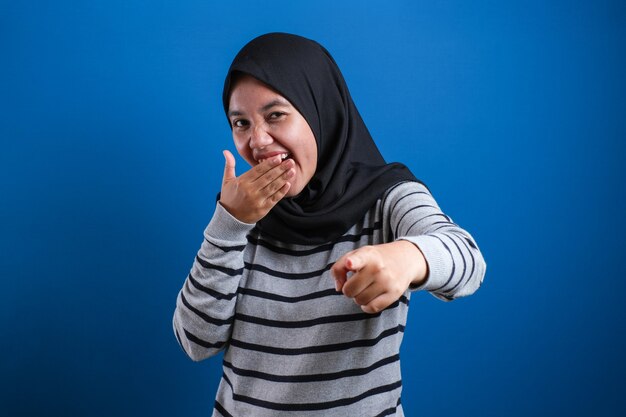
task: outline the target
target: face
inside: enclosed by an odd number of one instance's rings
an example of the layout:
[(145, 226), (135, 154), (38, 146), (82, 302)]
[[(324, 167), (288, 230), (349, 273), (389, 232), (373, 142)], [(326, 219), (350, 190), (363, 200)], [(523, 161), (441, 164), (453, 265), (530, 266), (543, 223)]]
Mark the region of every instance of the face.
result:
[(253, 77), (245, 75), (236, 81), (231, 93), (228, 114), (231, 125), (234, 142), (238, 152), (244, 160), (253, 166), (268, 158), (279, 154), (284, 158), (291, 158), (295, 163), (295, 174), (291, 181), (291, 186), (286, 197), (292, 197), (298, 195), (313, 177), (317, 164), (317, 146), (313, 132), (304, 118), (288, 100), (262, 82)]

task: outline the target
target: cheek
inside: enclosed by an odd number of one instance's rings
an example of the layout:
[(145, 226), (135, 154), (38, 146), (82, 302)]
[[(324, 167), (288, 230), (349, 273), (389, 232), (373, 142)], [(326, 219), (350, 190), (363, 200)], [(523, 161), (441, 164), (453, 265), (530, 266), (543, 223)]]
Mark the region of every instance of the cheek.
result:
[(317, 145), (314, 137), (311, 133), (307, 140), (306, 152), (307, 156), (308, 167), (312, 176), (316, 172), (317, 164)]
[(251, 165), (254, 165), (254, 161), (252, 157), (252, 151), (245, 140), (238, 139), (234, 134), (233, 136), (233, 140), (238, 153), (243, 159)]
[(291, 137), (298, 138), (294, 142), (297, 147), (297, 153), (300, 155), (302, 163), (306, 165), (305, 170), (315, 172), (317, 163), (317, 143), (314, 135), (310, 128), (303, 118), (300, 123), (293, 129)]

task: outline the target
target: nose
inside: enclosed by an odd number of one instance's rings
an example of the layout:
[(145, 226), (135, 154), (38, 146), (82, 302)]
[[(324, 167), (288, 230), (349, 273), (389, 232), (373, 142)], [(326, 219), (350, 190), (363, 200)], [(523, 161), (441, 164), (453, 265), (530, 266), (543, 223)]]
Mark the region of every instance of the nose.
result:
[(251, 149), (261, 149), (269, 145), (273, 142), (273, 138), (271, 136), (266, 130), (263, 125), (256, 125), (251, 131), (251, 136), (249, 141), (249, 145)]

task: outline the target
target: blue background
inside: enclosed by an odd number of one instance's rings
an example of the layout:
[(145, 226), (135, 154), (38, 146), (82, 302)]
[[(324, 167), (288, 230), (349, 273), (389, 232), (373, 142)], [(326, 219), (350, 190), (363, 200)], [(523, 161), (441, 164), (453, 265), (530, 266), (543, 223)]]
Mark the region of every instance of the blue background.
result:
[(197, 251), (221, 181), (223, 148), (234, 150), (220, 101), (223, 78), (233, 55), (251, 38), (269, 31), (294, 32), (317, 40), (328, 48), (341, 66), (357, 105), (386, 159), (404, 162), (429, 185), (444, 211), (475, 236), (489, 265), (484, 285), (474, 296), (446, 304), (423, 292), (414, 296), (403, 349), (404, 401), (408, 416), (626, 416), (624, 281), (625, 186), (626, 92), (626, 4), (622, 1), (406, 1), (310, 2), (102, 1), (2, 1), (0, 8), (0, 277), (0, 415), (18, 416), (209, 416), (220, 371), (220, 358), (194, 364), (180, 351), (170, 326), (175, 299)]

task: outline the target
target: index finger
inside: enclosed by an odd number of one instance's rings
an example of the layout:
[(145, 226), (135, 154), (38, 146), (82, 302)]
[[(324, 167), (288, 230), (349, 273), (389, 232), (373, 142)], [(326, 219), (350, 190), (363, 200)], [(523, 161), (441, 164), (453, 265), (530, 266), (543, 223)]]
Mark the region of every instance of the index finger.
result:
[(279, 156), (275, 156), (268, 159), (256, 165), (246, 173), (243, 175), (251, 176), (253, 181), (257, 180), (265, 174), (281, 164), (282, 160)]
[(348, 273), (356, 271), (353, 264), (354, 250), (345, 254), (336, 261), (331, 268), (331, 276), (335, 279), (336, 287), (336, 291), (341, 291), (348, 278)]

